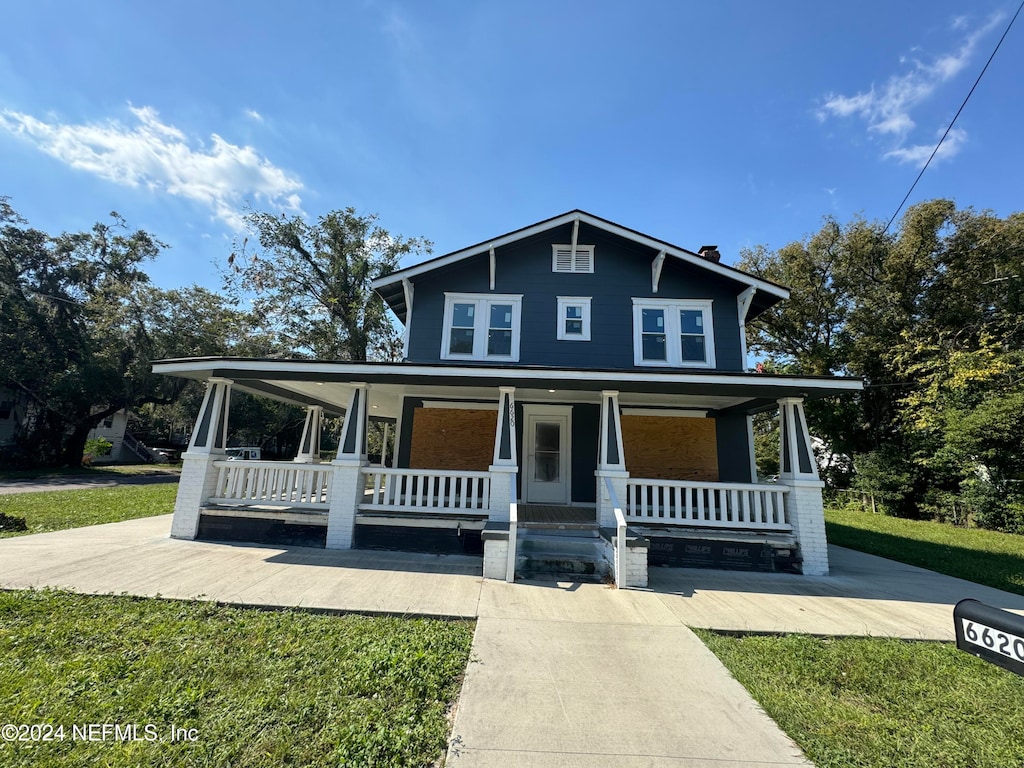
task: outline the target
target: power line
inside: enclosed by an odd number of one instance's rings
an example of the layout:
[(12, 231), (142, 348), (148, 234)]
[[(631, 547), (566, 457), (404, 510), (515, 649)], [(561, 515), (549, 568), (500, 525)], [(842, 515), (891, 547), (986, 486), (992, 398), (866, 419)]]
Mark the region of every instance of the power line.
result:
[(1007, 26), (979, 75), (940, 139), (897, 209), (891, 218), (882, 234), (887, 232), (904, 206), (954, 125), (980, 81), (984, 75), (1003, 42), (1014, 22), (1024, 7), (1024, 0), (1021, 4)]

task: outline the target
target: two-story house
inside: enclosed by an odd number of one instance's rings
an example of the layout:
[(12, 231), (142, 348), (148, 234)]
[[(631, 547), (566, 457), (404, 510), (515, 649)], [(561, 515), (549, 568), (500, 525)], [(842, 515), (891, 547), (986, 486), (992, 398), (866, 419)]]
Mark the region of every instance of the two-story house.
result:
[[(334, 548), (362, 547), (481, 553), (484, 576), (506, 578), (539, 571), (610, 572), (620, 585), (646, 584), (648, 563), (828, 573), (820, 484), (803, 410), (805, 401), (858, 391), (859, 379), (756, 374), (746, 371), (745, 323), (789, 296), (787, 289), (722, 264), (714, 246), (690, 251), (577, 210), (384, 276), (372, 285), (405, 328), (402, 363), (210, 358), (158, 361), (154, 371), (208, 381), (207, 394), (186, 454), (172, 536), (312, 543)], [(227, 461), (224, 454), (232, 388), (307, 406), (301, 451), (292, 463)], [(752, 415), (779, 410), (781, 475), (777, 483), (758, 483), (753, 452)], [(331, 463), (318, 463), (322, 414), (344, 414), (339, 451)], [(377, 466), (367, 461), (367, 433), (373, 423), (384, 432), (385, 455)]]

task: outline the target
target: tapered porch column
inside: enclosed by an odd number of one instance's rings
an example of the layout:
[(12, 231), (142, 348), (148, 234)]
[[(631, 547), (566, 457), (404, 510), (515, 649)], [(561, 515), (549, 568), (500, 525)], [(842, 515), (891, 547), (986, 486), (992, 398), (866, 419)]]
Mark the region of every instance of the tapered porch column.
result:
[(323, 408), (319, 406), (307, 406), (306, 415), (298, 452), (293, 461), (297, 463), (320, 463), (320, 445), (323, 417)]
[(366, 449), (369, 385), (365, 383), (353, 383), (343, 425), (341, 439), (336, 457), (332, 463), (333, 473), (327, 531), (326, 547), (330, 549), (346, 549), (352, 547), (355, 518), (358, 505), (362, 499), (365, 484), (362, 468), (368, 465)]
[(176, 500), (170, 535), (175, 538), (195, 539), (198, 531), (200, 508), (214, 493), (218, 472), (213, 462), (224, 458), (227, 440), (227, 427), (232, 381), (221, 378), (210, 378), (207, 382), (205, 396), (194, 427), (187, 451), (182, 456), (182, 470)]
[(518, 471), (518, 461), (516, 441), (516, 429), (514, 387), (499, 387), (499, 401), (492, 463), (489, 467), (490, 477), (489, 515), (491, 520), (509, 521), (509, 504), (511, 491)]
[(820, 481), (805, 416), (802, 398), (781, 398), (779, 402), (780, 436), (780, 484), (789, 486), (791, 490), (786, 495), (786, 506), (787, 516), (799, 544), (803, 560), (803, 574), (808, 575), (827, 575), (829, 571), (828, 555), (823, 512), (822, 491), (824, 484)]
[(596, 496), (598, 503), (598, 518), (602, 527), (616, 527), (613, 503), (608, 491), (605, 479), (610, 479), (621, 506), (626, 504), (627, 482), (629, 474), (626, 468), (622, 438), (620, 409), (618, 399), (618, 391), (607, 390), (601, 392), (600, 430), (598, 467), (595, 473), (597, 485)]

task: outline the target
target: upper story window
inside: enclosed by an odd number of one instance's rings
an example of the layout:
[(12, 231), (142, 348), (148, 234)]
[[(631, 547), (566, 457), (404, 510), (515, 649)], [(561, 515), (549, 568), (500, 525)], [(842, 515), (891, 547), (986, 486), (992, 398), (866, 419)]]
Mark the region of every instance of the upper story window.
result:
[(574, 253), (572, 244), (553, 244), (552, 249), (552, 271), (560, 273), (594, 273), (594, 253), (595, 247), (591, 245), (577, 245)]
[(651, 366), (696, 367), (715, 367), (715, 358), (712, 313), (712, 302), (708, 300), (662, 300), (633, 298), (634, 361), (636, 365)]
[(441, 359), (519, 361), (519, 341), (522, 295), (461, 294), (446, 293), (441, 354)]
[(557, 323), (556, 336), (558, 340), (581, 341), (591, 341), (590, 321), (591, 313), (590, 309), (591, 297), (563, 297), (559, 296), (557, 300)]

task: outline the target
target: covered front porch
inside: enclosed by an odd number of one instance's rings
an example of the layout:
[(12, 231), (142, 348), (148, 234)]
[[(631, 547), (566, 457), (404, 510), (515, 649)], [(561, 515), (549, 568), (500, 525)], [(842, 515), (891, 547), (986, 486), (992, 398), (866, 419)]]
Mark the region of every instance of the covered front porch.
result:
[[(802, 408), (805, 398), (831, 394), (851, 383), (773, 376), (598, 372), (464, 368), (429, 366), (209, 359), (158, 362), (156, 371), (206, 380), (207, 393), (186, 454), (172, 532), (176, 538), (223, 538), (226, 531), (244, 540), (344, 548), (402, 548), (480, 553), (485, 576), (513, 581), (535, 539), (559, 535), (591, 538), (597, 561), (621, 587), (646, 584), (648, 559), (666, 564), (729, 565), (741, 548), (762, 548), (771, 567), (771, 553), (783, 552), (783, 564), (809, 574), (828, 573), (820, 487)], [(230, 461), (225, 455), (233, 389), (306, 405), (307, 415), (299, 453), (292, 462)], [(782, 472), (778, 483), (758, 483), (753, 461), (750, 414), (773, 407), (780, 408)], [(325, 413), (344, 414), (337, 455), (330, 462), (321, 462), (319, 440)], [(369, 429), (383, 433), (383, 451), (372, 463), (368, 457)]]

